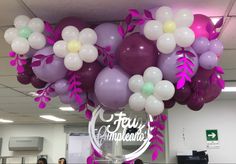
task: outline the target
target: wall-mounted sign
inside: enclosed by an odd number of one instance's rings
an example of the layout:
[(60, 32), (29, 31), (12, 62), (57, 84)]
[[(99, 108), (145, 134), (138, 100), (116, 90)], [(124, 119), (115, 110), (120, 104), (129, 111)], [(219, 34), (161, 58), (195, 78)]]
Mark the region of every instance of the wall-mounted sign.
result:
[(209, 129), (211, 130), (206, 130), (206, 134), (207, 146), (209, 148), (219, 148), (218, 133), (219, 132), (215, 129)]
[(140, 112), (136, 113), (130, 110), (111, 113), (105, 111), (101, 108), (99, 108), (94, 111), (92, 119), (89, 124), (89, 133), (92, 144), (95, 150), (104, 156), (104, 157), (113, 161), (120, 161), (118, 162), (128, 161), (136, 158), (143, 154), (150, 144), (149, 140), (153, 137), (150, 133), (151, 128), (148, 123), (148, 122), (152, 121), (152, 116), (145, 114), (145, 112), (141, 113)]

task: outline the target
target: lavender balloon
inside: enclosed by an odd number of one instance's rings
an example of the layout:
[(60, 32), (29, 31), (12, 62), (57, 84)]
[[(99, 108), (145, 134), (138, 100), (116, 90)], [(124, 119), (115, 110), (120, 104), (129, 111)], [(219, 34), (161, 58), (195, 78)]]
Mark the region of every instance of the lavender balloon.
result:
[[(160, 68), (163, 74), (164, 79), (167, 80), (171, 81), (173, 83), (177, 82), (176, 74), (180, 71), (176, 68), (179, 64), (177, 61), (177, 59), (182, 55), (177, 55), (176, 52), (180, 50), (180, 48), (176, 48), (176, 49), (173, 53), (169, 54), (163, 54), (159, 55), (157, 66), (159, 68)], [(194, 64), (193, 70), (193, 74), (194, 75), (188, 76), (193, 77), (197, 71), (199, 65), (198, 62), (198, 57), (195, 52), (192, 48), (187, 48), (185, 49), (191, 52), (195, 55), (195, 57), (191, 57), (191, 60)]]
[(200, 56), (199, 61), (200, 66), (208, 70), (209, 70), (215, 67), (216, 65), (217, 67), (218, 59), (216, 55), (216, 54), (211, 51), (209, 51), (204, 53)]
[[(63, 78), (64, 78), (67, 72), (66, 68), (65, 68), (63, 59), (61, 58), (56, 57), (58, 56), (53, 55), (53, 59), (52, 63), (48, 64), (46, 64), (46, 60), (45, 59), (41, 59), (41, 62), (40, 66), (35, 66), (31, 69), (33, 69), (33, 71), (38, 78), (46, 82), (47, 82), (51, 83)], [(52, 47), (46, 47), (38, 51), (33, 55), (35, 56), (41, 54), (47, 56), (54, 54), (53, 51)], [(40, 59), (33, 58), (32, 60), (32, 64), (35, 60), (36, 61)]]
[[(122, 38), (120, 34), (118, 32), (118, 26), (116, 24), (110, 23), (104, 23), (99, 25), (94, 29), (97, 34), (97, 45), (104, 48), (109, 46), (111, 48), (109, 52), (107, 53), (115, 55), (115, 53), (122, 40)], [(98, 60), (101, 64), (105, 65), (104, 64), (103, 60), (102, 55), (100, 55), (101, 57), (98, 58)], [(116, 61), (116, 58), (114, 58), (114, 63), (118, 63)]]
[(95, 93), (98, 100), (102, 105), (114, 111), (121, 110), (118, 108), (124, 107), (128, 102), (129, 96), (130, 98), (131, 93), (128, 87), (128, 82), (129, 78), (128, 74), (121, 70), (118, 66), (115, 66), (111, 69), (107, 67), (102, 70), (97, 77), (96, 81), (95, 82)]
[(70, 92), (67, 93), (62, 95), (59, 95), (59, 98), (62, 103), (66, 104), (70, 104), (75, 103), (75, 99), (74, 96), (70, 97)]
[(221, 41), (217, 39), (213, 40), (210, 42), (210, 51), (214, 52), (214, 53), (218, 55), (216, 56), (221, 56), (222, 52), (223, 54), (223, 49), (224, 49), (223, 45)]
[(210, 46), (210, 42), (209, 42), (208, 38), (204, 37), (199, 37), (198, 39), (197, 37), (192, 46), (192, 47), (195, 51), (197, 54), (201, 54), (206, 52), (208, 51)]
[(57, 94), (65, 94), (69, 91), (68, 90), (69, 85), (67, 80), (63, 79), (56, 81), (55, 85), (53, 86), (55, 86), (55, 90)]

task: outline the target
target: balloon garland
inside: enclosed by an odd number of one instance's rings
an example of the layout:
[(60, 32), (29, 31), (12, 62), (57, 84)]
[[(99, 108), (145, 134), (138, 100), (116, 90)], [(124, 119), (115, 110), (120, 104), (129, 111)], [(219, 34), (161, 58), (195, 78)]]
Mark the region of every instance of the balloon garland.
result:
[[(85, 111), (86, 118), (90, 120), (92, 116), (92, 108), (101, 105), (105, 110), (112, 111), (123, 110), (127, 105), (134, 111), (145, 111), (153, 116), (154, 120), (150, 125), (155, 128), (151, 132), (154, 138), (150, 139), (153, 145), (149, 148), (154, 150), (152, 158), (154, 161), (158, 156), (158, 151), (162, 151), (163, 138), (164, 123), (167, 118), (162, 112), (166, 109), (171, 108), (177, 103), (188, 106), (191, 110), (198, 111), (207, 103), (213, 101), (221, 92), (225, 85), (222, 76), (224, 72), (222, 68), (218, 66), (218, 62), (223, 52), (223, 45), (219, 39), (219, 29), (223, 24), (223, 17), (214, 25), (209, 17), (201, 14), (193, 14), (189, 9), (182, 9), (174, 13), (170, 7), (164, 6), (163, 7), (146, 10), (142, 13), (135, 9), (130, 9), (125, 21), (118, 25), (111, 23), (104, 23), (97, 25), (93, 30), (89, 25), (75, 17), (68, 17), (63, 19), (54, 26), (49, 23), (38, 18), (32, 18), (22, 15), (16, 17), (14, 21), (14, 27), (6, 30), (4, 36), (7, 43), (11, 45), (12, 51), (8, 54), (12, 59), (9, 64), (17, 69), (17, 80), (24, 85), (31, 84), (38, 89), (35, 101), (41, 109), (45, 108), (47, 103), (54, 97), (58, 96), (61, 102), (70, 105), (80, 112)], [(91, 164), (97, 154), (94, 152), (88, 159)]]

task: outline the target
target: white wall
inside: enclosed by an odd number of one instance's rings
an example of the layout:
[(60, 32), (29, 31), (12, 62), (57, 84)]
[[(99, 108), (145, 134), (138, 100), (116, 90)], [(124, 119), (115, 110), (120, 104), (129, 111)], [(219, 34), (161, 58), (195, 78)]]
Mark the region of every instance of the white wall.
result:
[[(169, 120), (169, 162), (177, 162), (175, 157), (177, 152), (183, 150), (207, 150), (209, 155), (209, 163), (236, 163), (235, 149), (236, 147), (236, 101), (226, 101), (215, 101), (209, 104), (206, 104), (202, 110), (197, 112), (192, 111), (183, 106), (177, 105), (172, 109), (168, 110)], [(218, 129), (219, 143), (220, 141), (220, 148), (216, 149), (207, 149), (206, 145), (206, 137), (205, 130), (207, 129)]]
[[(58, 159), (61, 157), (65, 157), (66, 155), (66, 135), (64, 132), (64, 127), (63, 125), (51, 124), (49, 125), (0, 125), (0, 135), (3, 139), (2, 152), (1, 156), (22, 156), (27, 155), (36, 156), (40, 154), (41, 155), (48, 155), (48, 162), (51, 163), (57, 163)], [(8, 146), (9, 138), (14, 136), (15, 137), (22, 137), (37, 136), (44, 137), (44, 144), (43, 151), (41, 152), (15, 152), (9, 151)], [(36, 161), (26, 161), (32, 163), (36, 163)], [(35, 160), (35, 158), (31, 158), (31, 160)]]

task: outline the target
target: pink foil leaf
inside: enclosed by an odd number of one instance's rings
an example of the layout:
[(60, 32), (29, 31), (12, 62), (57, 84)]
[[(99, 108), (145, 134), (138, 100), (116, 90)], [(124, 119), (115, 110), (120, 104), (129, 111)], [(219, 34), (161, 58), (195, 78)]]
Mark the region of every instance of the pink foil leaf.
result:
[(152, 20), (153, 20), (153, 18), (152, 13), (148, 10), (144, 10), (144, 13), (146, 17)]
[(220, 74), (224, 74), (224, 71), (222, 67), (218, 66), (216, 66), (215, 69), (216, 72)]
[(134, 17), (138, 17), (140, 15), (138, 10), (134, 9), (129, 9), (129, 13)]
[(85, 112), (85, 113), (87, 120), (91, 120), (92, 116), (92, 114), (91, 110), (88, 110), (88, 108)]
[(221, 17), (221, 19), (219, 19), (215, 25), (215, 28), (221, 28), (223, 24), (224, 20), (224, 17)]
[(159, 154), (157, 150), (153, 152), (152, 157), (152, 161), (156, 160), (157, 159)]

